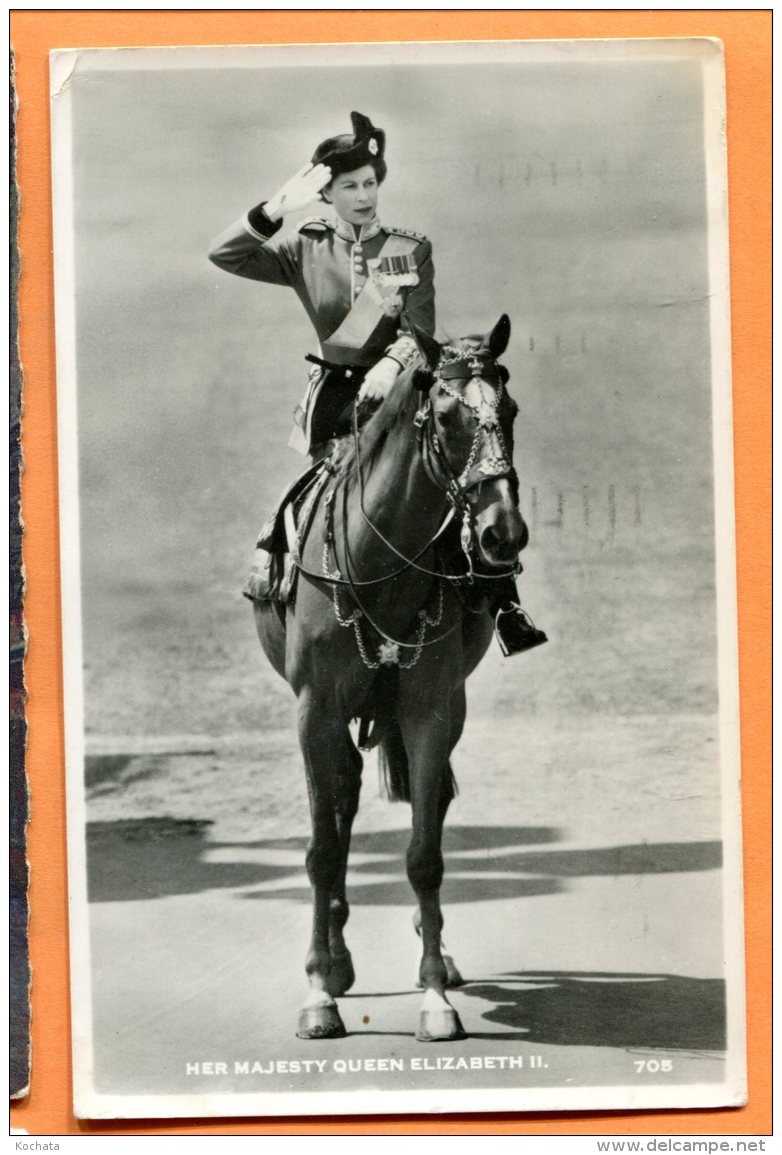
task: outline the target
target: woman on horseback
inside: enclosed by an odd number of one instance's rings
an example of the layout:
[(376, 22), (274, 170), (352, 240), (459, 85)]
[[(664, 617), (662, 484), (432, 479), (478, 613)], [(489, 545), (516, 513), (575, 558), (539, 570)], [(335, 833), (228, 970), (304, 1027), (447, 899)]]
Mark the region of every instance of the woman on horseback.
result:
[[(329, 452), (332, 437), (348, 432), (353, 404), (357, 399), (376, 404), (386, 397), (401, 371), (420, 360), (410, 324), (432, 336), (435, 328), (434, 277), (431, 242), (419, 233), (381, 225), (377, 215), (378, 189), (386, 177), (385, 133), (358, 112), (351, 113), (353, 133), (329, 138), (317, 147), (310, 161), (269, 199), (254, 208), (217, 238), (208, 252), (213, 263), (236, 276), (293, 287), (307, 311), (320, 341), (320, 355), (306, 358), (313, 363), (305, 398), (297, 410), (290, 445), (317, 460)], [(525, 650), (546, 638), (532, 629), (519, 605), (514, 581), (492, 582), (491, 605), (502, 649), (507, 655)], [(308, 217), (280, 238), (284, 216), (300, 211), (317, 198), (334, 207), (335, 219)]]

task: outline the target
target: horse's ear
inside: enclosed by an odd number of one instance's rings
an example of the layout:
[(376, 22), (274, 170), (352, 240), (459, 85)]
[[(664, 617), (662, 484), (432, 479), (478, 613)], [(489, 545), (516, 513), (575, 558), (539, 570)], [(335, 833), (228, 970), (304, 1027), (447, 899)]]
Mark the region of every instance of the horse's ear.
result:
[(419, 350), (429, 370), (432, 371), (436, 370), (440, 360), (442, 350), (442, 346), (436, 341), (436, 339), (423, 331), (414, 324), (411, 324), (412, 332)]
[(484, 345), (489, 351), (494, 361), (503, 355), (506, 349), (510, 338), (511, 326), (510, 320), (507, 314), (503, 314), (498, 321), (488, 336), (484, 341)]

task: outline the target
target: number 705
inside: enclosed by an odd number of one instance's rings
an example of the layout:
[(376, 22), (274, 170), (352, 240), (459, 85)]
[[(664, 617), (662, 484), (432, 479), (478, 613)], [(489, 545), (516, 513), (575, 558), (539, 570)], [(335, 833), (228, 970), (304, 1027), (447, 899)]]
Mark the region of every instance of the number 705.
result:
[(637, 1074), (648, 1073), (652, 1074), (662, 1072), (671, 1072), (673, 1069), (673, 1060), (669, 1059), (664, 1059), (660, 1060), (654, 1059), (646, 1060), (635, 1060), (634, 1064)]

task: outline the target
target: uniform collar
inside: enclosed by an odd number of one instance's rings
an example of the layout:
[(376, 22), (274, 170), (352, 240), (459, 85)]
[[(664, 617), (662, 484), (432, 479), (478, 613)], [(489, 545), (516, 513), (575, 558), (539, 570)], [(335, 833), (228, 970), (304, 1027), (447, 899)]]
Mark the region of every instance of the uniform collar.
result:
[(352, 244), (365, 242), (378, 235), (381, 230), (381, 225), (377, 216), (371, 221), (359, 226), (355, 226), (342, 220), (338, 215), (335, 226), (336, 235)]

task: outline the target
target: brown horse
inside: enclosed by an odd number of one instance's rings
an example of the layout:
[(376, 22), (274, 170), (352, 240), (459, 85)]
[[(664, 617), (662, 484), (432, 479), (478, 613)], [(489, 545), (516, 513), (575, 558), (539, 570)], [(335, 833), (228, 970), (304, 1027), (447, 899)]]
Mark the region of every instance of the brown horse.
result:
[[(335, 1038), (346, 1033), (335, 1000), (350, 988), (355, 976), (343, 933), (348, 916), (345, 881), (352, 822), (357, 811), (362, 761), (349, 729), (351, 719), (373, 715), (392, 795), (412, 802), (412, 835), (406, 858), (408, 877), (418, 900), (417, 920), (423, 947), (419, 982), (425, 990), (417, 1037), (423, 1041), (464, 1037), (463, 1028), (444, 991), (460, 979), (450, 959), (442, 953), (439, 892), (443, 875), (442, 826), (455, 789), (449, 758), (461, 735), (466, 715), (465, 681), (487, 651), (493, 630), (490, 615), (465, 594), (475, 562), (483, 582), (515, 571), (527, 531), (518, 508), (518, 485), (512, 462), (512, 426), (517, 409), (504, 387), (508, 372), (495, 363), (507, 346), (511, 323), (504, 315), (489, 335), (442, 346), (422, 333), (415, 333), (428, 369), (403, 372), (386, 400), (342, 451), (299, 551), (300, 573), (295, 606), (255, 605), (256, 625), (263, 648), (276, 671), (288, 681), (298, 701), (298, 732), (306, 769), (312, 828), (305, 859), (314, 903), (311, 943), (305, 964), (311, 990), (299, 1014), (299, 1038)], [(452, 521), (461, 522), (460, 572), (444, 572), (442, 542), (454, 539)]]

